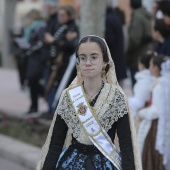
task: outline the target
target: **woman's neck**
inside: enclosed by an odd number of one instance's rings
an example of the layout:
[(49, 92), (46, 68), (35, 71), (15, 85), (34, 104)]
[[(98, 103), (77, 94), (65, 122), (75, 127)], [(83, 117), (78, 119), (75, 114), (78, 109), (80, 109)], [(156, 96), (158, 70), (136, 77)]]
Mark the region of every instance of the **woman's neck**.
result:
[(98, 92), (100, 89), (102, 85), (102, 78), (100, 77), (97, 77), (93, 78), (84, 78), (84, 86), (85, 90), (89, 95), (93, 95), (93, 94)]

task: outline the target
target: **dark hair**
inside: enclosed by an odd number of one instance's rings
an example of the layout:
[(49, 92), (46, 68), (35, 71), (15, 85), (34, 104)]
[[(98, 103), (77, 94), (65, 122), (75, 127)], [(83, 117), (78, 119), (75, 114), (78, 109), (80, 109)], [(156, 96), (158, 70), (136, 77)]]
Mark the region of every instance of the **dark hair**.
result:
[(158, 54), (154, 51), (148, 51), (144, 52), (141, 56), (140, 55), (138, 61), (145, 66), (146, 69), (150, 68), (149, 67), (150, 62), (151, 58), (156, 57)]
[(158, 9), (162, 11), (164, 15), (166, 15), (170, 16), (170, 1), (166, 0), (161, 1), (157, 2), (158, 4)]
[(141, 0), (130, 0), (130, 5), (133, 9), (137, 9), (141, 7), (142, 7), (142, 3)]
[(161, 65), (166, 59), (166, 57), (164, 55), (160, 54), (160, 55), (152, 57), (151, 60), (154, 66), (156, 66), (160, 69), (158, 70), (161, 70)]
[(97, 43), (101, 50), (103, 55), (103, 60), (105, 63), (109, 62), (109, 56), (108, 58), (107, 48), (104, 41), (100, 38), (95, 36), (87, 36), (83, 38), (82, 38), (77, 47), (75, 53), (76, 51), (76, 58), (78, 58), (78, 51), (81, 44), (88, 42), (93, 42)]
[(82, 38), (77, 47), (75, 53), (76, 53), (76, 57), (78, 60), (78, 51), (81, 44), (88, 42), (93, 42), (97, 43), (101, 50), (103, 55), (103, 61), (108, 64), (106, 66), (105, 70), (107, 74), (108, 70), (109, 71), (110, 66), (108, 62), (109, 62), (109, 57), (107, 52), (107, 48), (105, 43), (101, 38), (94, 36), (89, 36), (91, 35), (87, 36), (83, 38)]
[(76, 18), (75, 17), (75, 10), (72, 6), (66, 5), (68, 6), (64, 6), (59, 9), (60, 10), (64, 10), (68, 16), (72, 19)]
[(42, 17), (40, 11), (36, 9), (34, 9), (30, 10), (26, 15), (26, 18), (32, 18), (33, 20), (37, 20), (42, 19)]
[(115, 13), (116, 13), (120, 20), (123, 25), (125, 25), (126, 22), (125, 17), (125, 12), (121, 9), (119, 7), (115, 7), (117, 8), (114, 8)]
[(166, 24), (164, 20), (162, 19), (157, 19), (156, 18), (154, 27), (155, 31), (159, 31), (160, 34), (165, 38), (169, 37), (170, 35), (170, 25)]

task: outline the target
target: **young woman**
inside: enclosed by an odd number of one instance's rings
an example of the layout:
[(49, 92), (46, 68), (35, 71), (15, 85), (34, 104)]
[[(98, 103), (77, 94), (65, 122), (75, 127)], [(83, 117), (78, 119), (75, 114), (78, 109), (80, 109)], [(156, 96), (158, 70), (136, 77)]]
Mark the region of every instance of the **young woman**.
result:
[[(113, 61), (111, 58), (109, 50), (104, 39), (96, 36), (85, 36), (79, 43), (76, 50), (77, 64), (77, 76), (71, 84), (70, 87), (63, 91), (62, 95), (52, 122), (47, 139), (42, 151), (42, 157), (37, 167), (37, 170), (64, 170), (68, 169), (77, 170), (95, 170), (99, 169), (104, 170), (121, 170), (119, 169), (128, 170), (141, 170), (141, 166), (139, 157), (135, 143), (135, 139), (134, 126), (131, 115), (129, 111), (125, 96), (117, 82)], [(119, 139), (120, 153), (116, 148), (114, 144), (115, 134), (117, 133)], [(62, 153), (63, 145), (65, 149)]]
[(160, 105), (160, 98), (161, 100), (163, 96), (162, 93), (162, 89), (160, 85), (161, 73), (161, 65), (164, 61), (164, 57), (159, 55), (160, 56), (153, 57), (150, 62), (150, 66), (149, 68), (151, 73), (155, 78), (153, 84), (151, 101), (151, 105), (148, 107), (139, 111), (138, 114), (142, 120), (142, 121), (139, 128), (138, 135), (138, 141), (140, 149), (142, 155), (142, 159), (143, 169), (146, 170), (152, 170), (150, 169), (158, 170), (163, 170), (162, 157), (156, 150), (155, 147), (156, 136), (157, 130), (157, 126), (159, 115), (161, 114)]

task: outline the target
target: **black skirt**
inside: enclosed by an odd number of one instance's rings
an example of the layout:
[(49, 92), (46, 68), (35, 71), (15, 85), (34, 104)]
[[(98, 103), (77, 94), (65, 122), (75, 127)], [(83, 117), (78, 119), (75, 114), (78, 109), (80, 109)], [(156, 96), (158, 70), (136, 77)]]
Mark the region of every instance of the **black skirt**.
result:
[(101, 152), (93, 145), (86, 145), (79, 143), (75, 140), (73, 140), (72, 145), (71, 145), (61, 153), (60, 157), (56, 166), (56, 170), (117, 170), (117, 169)]

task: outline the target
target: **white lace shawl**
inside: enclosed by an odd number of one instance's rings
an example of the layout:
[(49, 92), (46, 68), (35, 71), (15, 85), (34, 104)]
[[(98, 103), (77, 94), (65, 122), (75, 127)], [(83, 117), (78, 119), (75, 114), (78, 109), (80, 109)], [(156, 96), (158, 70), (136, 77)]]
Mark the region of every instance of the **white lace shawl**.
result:
[[(124, 96), (118, 89), (116, 89), (112, 86), (106, 83), (101, 91), (101, 92), (94, 107), (95, 113), (99, 120), (102, 126), (106, 131), (107, 132), (112, 127), (113, 123), (119, 119), (121, 117), (128, 113), (125, 101)], [(58, 114), (62, 117), (73, 135), (73, 137), (77, 139), (80, 143), (86, 144), (88, 145), (93, 144), (83, 130), (82, 126), (80, 125), (77, 117), (74, 111), (73, 110), (70, 100), (66, 92), (61, 103), (58, 109)]]
[[(94, 107), (94, 108), (102, 126), (107, 132), (112, 127), (113, 123), (117, 121), (120, 117), (122, 117), (126, 114), (130, 115), (129, 116), (130, 125), (131, 131), (132, 138), (132, 142), (134, 157), (136, 170), (142, 170), (142, 168), (140, 160), (140, 156), (138, 152), (138, 149), (136, 145), (136, 141), (133, 140), (136, 139), (136, 134), (134, 133), (134, 129), (135, 129), (132, 116), (129, 111), (128, 108), (127, 104), (126, 99), (119, 89), (115, 88), (115, 87), (108, 84), (105, 84), (104, 88), (102, 90)], [(46, 156), (48, 152), (53, 129), (57, 115), (58, 113), (63, 118), (68, 126), (67, 138), (66, 138), (65, 142), (64, 147), (68, 147), (71, 144), (72, 136), (78, 140), (79, 142), (87, 144), (92, 144), (91, 142), (83, 131), (73, 110), (65, 89), (63, 92), (56, 111), (45, 143), (42, 149), (41, 158), (41, 159), (37, 166), (36, 170), (41, 170), (45, 161)]]

